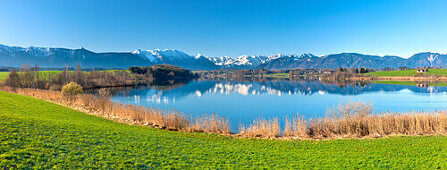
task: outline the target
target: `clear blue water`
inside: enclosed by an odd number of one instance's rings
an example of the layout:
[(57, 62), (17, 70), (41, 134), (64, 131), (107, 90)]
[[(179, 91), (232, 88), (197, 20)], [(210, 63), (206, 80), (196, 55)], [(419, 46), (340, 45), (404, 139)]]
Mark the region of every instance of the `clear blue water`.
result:
[(427, 111), (438, 110), (447, 108), (447, 87), (422, 87), (399, 85), (375, 84), (370, 84), (363, 86), (359, 86), (349, 85), (344, 87), (340, 87), (334, 84), (327, 84), (317, 81), (277, 81), (255, 82), (221, 81), (195, 81), (172, 88), (157, 86), (153, 86), (119, 89), (113, 91), (112, 100), (118, 102), (180, 111), (193, 117), (213, 113), (229, 118), (232, 131), (236, 132), (240, 124), (247, 124), (258, 118), (266, 118), (292, 116), (298, 113), (307, 118), (323, 117), (328, 108), (351, 101), (360, 101), (372, 104), (375, 112), (383, 112), (390, 111), (394, 112), (413, 111)]

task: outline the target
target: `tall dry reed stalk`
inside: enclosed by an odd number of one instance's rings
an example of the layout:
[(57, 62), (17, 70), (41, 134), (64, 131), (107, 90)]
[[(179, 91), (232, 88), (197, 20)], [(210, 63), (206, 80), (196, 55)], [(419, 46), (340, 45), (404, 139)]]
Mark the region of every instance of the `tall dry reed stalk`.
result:
[(293, 137), (306, 138), (308, 137), (307, 134), (306, 122), (305, 122), (304, 118), (300, 117), (300, 115), (298, 114), (291, 119), (286, 116), (284, 120), (285, 125), (284, 127), (283, 136), (286, 137)]
[(428, 113), (424, 112), (393, 113), (389, 112), (377, 114), (373, 114), (372, 106), (361, 102), (350, 103), (341, 105), (335, 108), (330, 109), (326, 118), (311, 120), (309, 121), (308, 136), (312, 138), (348, 137), (376, 137), (394, 135), (417, 135), (440, 134), (445, 134), (447, 127), (447, 113), (444, 111), (436, 111)]
[(191, 123), (191, 130), (195, 131), (214, 132), (220, 133), (223, 134), (231, 134), (229, 126), (230, 127), (228, 118), (221, 117), (217, 115), (213, 114), (209, 115), (204, 115), (201, 117), (193, 119)]
[(275, 138), (280, 136), (281, 132), (281, 130), (279, 122), (277, 118), (270, 119), (268, 120), (261, 118), (256, 120), (252, 122), (252, 124), (247, 127), (246, 127), (242, 125), (239, 130), (240, 135), (248, 137), (260, 137)]

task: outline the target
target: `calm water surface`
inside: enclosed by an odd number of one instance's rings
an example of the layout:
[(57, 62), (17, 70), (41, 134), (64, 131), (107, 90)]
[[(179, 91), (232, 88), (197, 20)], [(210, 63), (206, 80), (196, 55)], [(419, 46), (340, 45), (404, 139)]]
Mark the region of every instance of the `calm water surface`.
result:
[(447, 109), (447, 87), (422, 87), (399, 85), (375, 84), (370, 84), (362, 86), (348, 85), (343, 87), (333, 84), (327, 84), (317, 81), (277, 81), (255, 82), (221, 81), (214, 81), (203, 80), (192, 82), (174, 87), (153, 86), (132, 88), (114, 89), (112, 100), (118, 102), (137, 105), (147, 106), (164, 109), (177, 110), (191, 116), (198, 116), (213, 113), (229, 118), (232, 131), (237, 131), (240, 124), (247, 124), (260, 117), (266, 118), (292, 116), (298, 113), (308, 118), (323, 117), (328, 108), (351, 101), (361, 101), (370, 103), (374, 106), (375, 112), (393, 111), (397, 112), (410, 111), (419, 111), (423, 110), (427, 111), (443, 109)]

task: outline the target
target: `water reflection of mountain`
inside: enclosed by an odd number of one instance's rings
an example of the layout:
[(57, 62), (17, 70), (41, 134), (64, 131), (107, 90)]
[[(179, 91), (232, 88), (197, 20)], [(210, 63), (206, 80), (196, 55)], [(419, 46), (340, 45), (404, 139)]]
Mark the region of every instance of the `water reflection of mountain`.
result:
[(415, 86), (396, 85), (384, 84), (365, 84), (361, 85), (348, 84), (342, 87), (338, 85), (334, 84), (323, 83), (319, 81), (276, 81), (254, 82), (228, 81), (221, 81), (201, 80), (191, 82), (184, 85), (172, 88), (148, 87), (143, 87), (122, 89), (118, 89), (113, 93), (120, 93), (125, 96), (137, 96), (144, 99), (162, 101), (179, 99), (189, 95), (201, 96), (205, 94), (219, 93), (224, 94), (236, 93), (242, 95), (250, 95), (269, 94), (281, 96), (282, 95), (311, 95), (316, 93), (323, 94), (353, 95), (357, 95), (365, 93), (376, 92), (380, 91), (389, 92), (398, 91), (406, 89), (416, 93), (436, 93), (447, 92), (447, 87), (428, 87), (422, 88)]

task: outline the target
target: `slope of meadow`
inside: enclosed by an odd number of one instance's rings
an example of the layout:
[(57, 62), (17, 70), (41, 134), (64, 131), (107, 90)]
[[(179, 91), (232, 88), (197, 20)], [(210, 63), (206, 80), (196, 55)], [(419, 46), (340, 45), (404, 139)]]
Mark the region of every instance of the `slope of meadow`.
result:
[[(385, 77), (392, 76), (390, 77), (397, 76), (413, 76), (417, 74), (417, 70), (402, 70), (400, 71), (382, 71), (366, 73), (367, 75), (371, 75), (377, 77)], [(447, 69), (429, 69), (429, 71), (422, 74), (433, 75), (443, 76), (447, 75)]]
[(0, 72), (0, 82), (5, 81), (7, 78), (9, 74), (9, 72)]
[(1, 169), (14, 167), (19, 168), (82, 168), (140, 168), (144, 169), (161, 168), (272, 168), (381, 168), (424, 169), (447, 168), (447, 137), (437, 136), (413, 137), (399, 137), (375, 139), (350, 139), (321, 141), (309, 140), (291, 140), (241, 139), (212, 134), (198, 133), (186, 133), (162, 130), (140, 126), (132, 126), (93, 116), (41, 100), (0, 91), (0, 165)]

